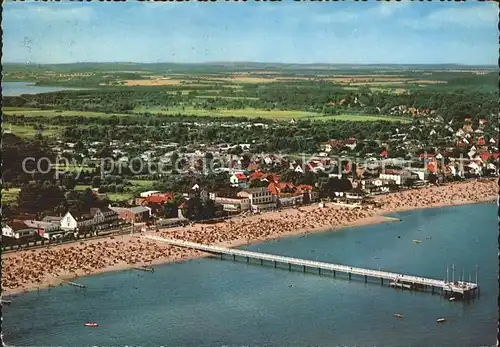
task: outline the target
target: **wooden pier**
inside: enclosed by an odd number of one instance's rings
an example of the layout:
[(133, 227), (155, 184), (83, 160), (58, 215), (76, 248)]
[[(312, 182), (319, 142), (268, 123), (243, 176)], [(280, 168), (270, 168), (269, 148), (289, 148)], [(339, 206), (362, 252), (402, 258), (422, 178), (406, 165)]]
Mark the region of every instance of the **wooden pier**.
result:
[(287, 266), (290, 272), (293, 266), (299, 266), (304, 273), (308, 269), (314, 269), (320, 275), (326, 271), (335, 277), (338, 272), (347, 275), (350, 280), (353, 275), (363, 278), (366, 283), (370, 279), (378, 279), (383, 286), (385, 279), (391, 287), (423, 291), (431, 291), (433, 294), (436, 290), (440, 290), (442, 295), (451, 295), (457, 297), (469, 298), (474, 296), (479, 293), (479, 287), (477, 283), (457, 281), (459, 282), (449, 282), (445, 280), (441, 280), (369, 269), (302, 259), (249, 251), (202, 244), (150, 235), (142, 235), (138, 237), (169, 244), (175, 246), (194, 249), (217, 255), (224, 260), (224, 255), (229, 256), (235, 261), (237, 257), (246, 259), (247, 264), (252, 260), (258, 260), (264, 266), (264, 261), (272, 263), (276, 269), (278, 264)]

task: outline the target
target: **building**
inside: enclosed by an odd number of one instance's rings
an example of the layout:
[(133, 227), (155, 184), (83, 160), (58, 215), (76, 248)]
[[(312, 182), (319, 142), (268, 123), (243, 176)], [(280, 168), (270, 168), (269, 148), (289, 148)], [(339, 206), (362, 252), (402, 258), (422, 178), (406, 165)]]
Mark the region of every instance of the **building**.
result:
[(27, 220), (23, 222), (30, 228), (35, 229), (35, 233), (36, 233), (41, 237), (46, 238), (44, 239), (50, 240), (56, 237), (56, 235), (62, 234), (65, 232), (61, 229), (60, 222), (51, 222), (40, 220), (42, 221), (34, 220)]
[(394, 181), (396, 185), (404, 185), (405, 183), (408, 179), (412, 179), (416, 180), (420, 179), (420, 174), (414, 173), (410, 171), (406, 170), (385, 170), (385, 172), (380, 174), (379, 178), (383, 180), (392, 180)]
[(2, 236), (9, 237), (15, 239), (25, 239), (35, 235), (36, 234), (36, 230), (27, 226), (24, 222), (18, 221), (14, 221), (2, 227)]
[(90, 213), (94, 218), (94, 225), (97, 226), (97, 229), (104, 229), (109, 228), (120, 225), (122, 221), (119, 216), (115, 211), (108, 207), (102, 207), (98, 208), (91, 208)]
[(217, 203), (221, 204), (223, 207), (223, 211), (230, 212), (242, 212), (250, 210), (250, 200), (249, 198), (239, 197), (232, 197), (234, 198), (226, 197), (215, 197), (214, 200)]
[(149, 208), (142, 206), (129, 207), (131, 208), (113, 207), (110, 208), (115, 211), (119, 216), (122, 219), (128, 222), (141, 223), (145, 223), (149, 222), (151, 210)]
[(146, 191), (141, 193), (140, 192), (140, 197), (145, 198), (146, 198), (154, 194), (162, 193), (159, 191)]
[(246, 183), (247, 177), (242, 173), (235, 173), (231, 176), (230, 177), (230, 184), (235, 187), (242, 184)]
[(154, 193), (145, 198), (144, 202), (141, 204), (146, 204), (146, 205), (155, 203), (159, 204), (163, 204), (167, 202), (173, 198), (175, 194), (169, 193)]
[(79, 211), (68, 211), (63, 217), (60, 223), (61, 229), (65, 231), (74, 231), (83, 232), (93, 230), (100, 230), (109, 228), (120, 225), (122, 222), (117, 212), (107, 207), (101, 207), (99, 208), (91, 208), (90, 213), (83, 213)]
[(273, 197), (273, 194), (265, 187), (261, 187), (257, 188), (253, 188), (245, 189), (237, 193), (237, 197), (248, 198), (250, 203), (250, 209), (253, 211), (267, 210), (268, 209), (276, 208), (276, 201)]
[(68, 211), (63, 217), (60, 223), (61, 229), (65, 231), (82, 231), (91, 230), (94, 224), (94, 219), (92, 215), (88, 213), (82, 213), (78, 211)]

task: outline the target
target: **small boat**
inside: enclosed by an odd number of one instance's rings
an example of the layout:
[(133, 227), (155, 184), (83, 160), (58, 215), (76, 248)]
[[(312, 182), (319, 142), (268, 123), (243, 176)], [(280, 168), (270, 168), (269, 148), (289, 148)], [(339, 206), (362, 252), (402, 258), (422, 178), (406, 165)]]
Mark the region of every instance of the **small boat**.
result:
[(444, 318), (439, 318), (435, 321), (438, 323), (444, 322), (447, 320)]
[(399, 313), (395, 313), (394, 316), (398, 318), (403, 318), (404, 316), (403, 315)]
[(94, 328), (100, 326), (95, 322), (87, 322), (84, 324), (87, 328), (88, 327)]
[(10, 305), (12, 301), (8, 300), (1, 300), (1, 304)]
[(373, 259), (381, 259), (377, 256), (374, 256)]
[(418, 244), (422, 242), (419, 240), (413, 240), (413, 242)]
[(432, 236), (428, 236), (430, 237), (426, 237), (426, 239), (432, 239)]
[(455, 297), (451, 297), (450, 296), (449, 301), (454, 301), (456, 298)]
[(289, 288), (292, 288), (293, 286), (293, 284), (291, 284), (290, 283)]

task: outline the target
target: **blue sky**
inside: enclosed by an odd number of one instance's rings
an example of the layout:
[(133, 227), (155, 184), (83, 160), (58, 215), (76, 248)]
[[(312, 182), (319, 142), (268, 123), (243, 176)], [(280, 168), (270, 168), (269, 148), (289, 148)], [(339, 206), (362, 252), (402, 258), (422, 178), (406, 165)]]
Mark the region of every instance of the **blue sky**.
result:
[(185, 62), (240, 61), (301, 63), (392, 64), (428, 64), (433, 63), (486, 64), (496, 65), (498, 58), (498, 5), (493, 3), (417, 2), (334, 2), (324, 3), (283, 1), (279, 3), (254, 2), (240, 3), (221, 1), (214, 3), (185, 2), (181, 3), (157, 3), (133, 2), (125, 3), (29, 3), (11, 2), (3, 4), (3, 62), (53, 63), (122, 61), (135, 62)]

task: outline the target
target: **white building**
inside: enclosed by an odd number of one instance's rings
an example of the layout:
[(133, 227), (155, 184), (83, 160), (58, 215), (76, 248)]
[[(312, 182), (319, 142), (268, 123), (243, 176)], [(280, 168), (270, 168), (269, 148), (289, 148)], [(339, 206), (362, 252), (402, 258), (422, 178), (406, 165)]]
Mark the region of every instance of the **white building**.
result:
[(36, 231), (35, 229), (31, 228), (28, 227), (25, 223), (21, 222), (13, 222), (9, 224), (11, 225), (6, 225), (2, 227), (2, 236), (18, 239), (29, 237), (35, 235)]
[(214, 201), (223, 205), (223, 209), (224, 211), (233, 212), (241, 212), (250, 210), (250, 200), (247, 198), (232, 198), (220, 197), (216, 197), (215, 196)]
[(274, 198), (272, 193), (265, 187), (261, 187), (259, 188), (252, 188), (243, 190), (237, 193), (237, 197), (248, 198), (250, 203), (250, 209), (254, 211), (257, 210), (263, 210), (267, 209), (276, 208), (276, 202)]
[(140, 197), (145, 198), (146, 198), (152, 195), (160, 193), (160, 191), (147, 191), (140, 193)]

